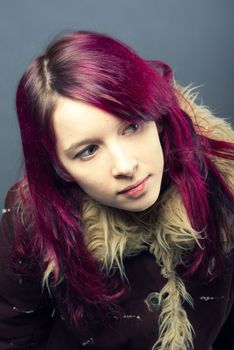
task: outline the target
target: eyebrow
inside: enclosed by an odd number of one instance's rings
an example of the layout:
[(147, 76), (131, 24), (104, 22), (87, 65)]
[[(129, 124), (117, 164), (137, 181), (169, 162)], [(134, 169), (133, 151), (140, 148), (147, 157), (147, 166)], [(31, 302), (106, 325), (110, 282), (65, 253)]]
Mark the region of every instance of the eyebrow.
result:
[(66, 149), (64, 150), (65, 154), (69, 154), (77, 148), (85, 144), (90, 144), (99, 142), (98, 141), (98, 140), (94, 138), (88, 138), (81, 141), (77, 142), (76, 142), (72, 144)]

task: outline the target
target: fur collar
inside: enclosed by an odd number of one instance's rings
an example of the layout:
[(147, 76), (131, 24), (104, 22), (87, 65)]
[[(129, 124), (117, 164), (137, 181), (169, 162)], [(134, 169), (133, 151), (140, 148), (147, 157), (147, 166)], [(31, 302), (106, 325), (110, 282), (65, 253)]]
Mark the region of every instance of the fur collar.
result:
[[(93, 255), (107, 267), (111, 268), (114, 263), (120, 268), (122, 265), (122, 258), (126, 256), (138, 254), (141, 250), (146, 249), (146, 245), (150, 245), (150, 250), (156, 255), (159, 264), (162, 257), (157, 251), (158, 243), (161, 247), (165, 247), (165, 253), (170, 248), (174, 250), (175, 246), (185, 249), (192, 249), (197, 242), (198, 244), (199, 233), (193, 230), (190, 223), (183, 204), (181, 196), (176, 187), (172, 185), (162, 196), (158, 205), (152, 213), (152, 225), (145, 227), (144, 220), (140, 214), (131, 223), (115, 210), (104, 209), (100, 204), (90, 199), (86, 200), (84, 204), (83, 216), (84, 220), (85, 240), (89, 250)], [(194, 103), (197, 96), (191, 88), (182, 88), (176, 84), (177, 96), (181, 109), (185, 111), (191, 118), (198, 133), (208, 136), (213, 139), (229, 141), (233, 142), (234, 138), (234, 132), (228, 122), (223, 119), (214, 116), (207, 107)], [(234, 172), (233, 161), (230, 160), (213, 157), (213, 161), (222, 174), (230, 189), (234, 192)], [(174, 263), (178, 263), (181, 257), (177, 257)], [(225, 232), (223, 232), (223, 241), (226, 241)], [(157, 223), (153, 224), (157, 215)], [(169, 240), (173, 246), (169, 247)], [(149, 214), (148, 221), (151, 216)]]
[[(161, 273), (168, 281), (158, 295), (161, 306), (161, 313), (159, 319), (159, 337), (152, 349), (166, 349), (185, 350), (193, 348), (193, 329), (182, 303), (186, 302), (192, 305), (192, 299), (186, 290), (183, 280), (176, 274), (175, 268), (180, 262), (184, 253), (192, 250), (196, 244), (199, 244), (199, 233), (192, 228), (179, 192), (172, 184), (161, 198), (147, 218), (147, 222), (140, 214), (131, 221), (123, 215), (119, 215), (120, 211), (102, 207), (99, 203), (89, 199), (85, 201), (83, 208), (84, 239), (89, 250), (103, 266), (107, 271), (116, 266), (124, 278), (125, 274), (123, 262), (124, 257), (137, 254), (148, 247), (161, 268)], [(225, 120), (215, 117), (206, 107), (195, 104), (196, 95), (192, 89), (186, 89), (176, 86), (176, 93), (180, 107), (190, 116), (198, 133), (205, 135), (212, 139), (229, 141), (234, 142), (234, 133), (230, 126)], [(233, 171), (233, 161), (212, 157), (215, 166), (219, 169), (230, 189), (234, 193)], [(227, 243), (227, 236), (224, 228), (221, 233), (226, 252), (232, 248)]]

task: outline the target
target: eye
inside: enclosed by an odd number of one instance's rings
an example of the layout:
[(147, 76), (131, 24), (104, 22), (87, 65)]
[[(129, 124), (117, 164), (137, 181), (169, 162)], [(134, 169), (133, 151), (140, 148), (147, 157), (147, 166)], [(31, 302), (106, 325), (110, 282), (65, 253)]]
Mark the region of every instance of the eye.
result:
[(87, 147), (83, 150), (76, 154), (74, 158), (88, 158), (88, 157), (93, 155), (97, 149), (99, 147), (96, 145), (91, 145)]
[(143, 123), (132, 123), (128, 125), (124, 131), (124, 134), (133, 133), (134, 133), (140, 129)]

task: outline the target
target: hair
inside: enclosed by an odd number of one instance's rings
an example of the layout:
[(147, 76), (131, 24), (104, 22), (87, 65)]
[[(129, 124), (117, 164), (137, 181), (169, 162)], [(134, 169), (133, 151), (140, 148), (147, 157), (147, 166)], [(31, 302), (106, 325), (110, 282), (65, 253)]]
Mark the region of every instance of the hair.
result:
[[(155, 244), (150, 247), (162, 269), (162, 274), (170, 280), (161, 293), (162, 305), (160, 336), (156, 346), (169, 344), (185, 344), (179, 348), (184, 349), (192, 340), (192, 329), (181, 306), (184, 299), (191, 301), (178, 274), (190, 276), (197, 271), (204, 279), (209, 279), (210, 264), (212, 259), (212, 277), (218, 276), (222, 267), (222, 244), (219, 231), (224, 227), (234, 201), (227, 174), (220, 172), (213, 159), (234, 160), (234, 144), (228, 141), (211, 139), (196, 119), (196, 114), (186, 112), (182, 105), (190, 101), (187, 95), (174, 83), (171, 67), (160, 61), (148, 61), (141, 58), (125, 44), (106, 35), (94, 32), (80, 31), (66, 34), (57, 38), (49, 45), (44, 54), (34, 59), (20, 80), (17, 91), (17, 111), (21, 134), (25, 164), (25, 175), (19, 185), (19, 208), (16, 220), (18, 235), (15, 251), (40, 263), (44, 276), (44, 282), (55, 287), (61, 302), (69, 310), (70, 320), (76, 324), (95, 310), (107, 314), (113, 312), (113, 304), (123, 292), (120, 286), (108, 277), (112, 267), (117, 266), (120, 273), (124, 277), (123, 259), (124, 251), (139, 252), (147, 238), (142, 232), (142, 227), (152, 230)], [(60, 96), (88, 103), (121, 118), (129, 120), (153, 120), (161, 127), (160, 138), (165, 160), (163, 183), (159, 198), (152, 211), (148, 214), (150, 225), (146, 225), (143, 214), (137, 218), (120, 210), (106, 207), (87, 197), (62, 166), (56, 154), (56, 143), (52, 117)], [(182, 310), (178, 319), (180, 332), (176, 339), (170, 338), (168, 330), (173, 328), (173, 324), (165, 326), (170, 298), (165, 298), (173, 291)], [(179, 221), (176, 234), (173, 224), (169, 225), (171, 215), (175, 216), (177, 211), (183, 213), (186, 223)], [(173, 192), (179, 204), (176, 210), (165, 211), (165, 197), (169, 203)], [(164, 216), (165, 222), (160, 222), (160, 214), (163, 210)], [(171, 315), (176, 311), (171, 305)], [(34, 234), (25, 235), (25, 230)], [(189, 103), (190, 112), (194, 107)], [(170, 253), (172, 248), (175, 254)]]

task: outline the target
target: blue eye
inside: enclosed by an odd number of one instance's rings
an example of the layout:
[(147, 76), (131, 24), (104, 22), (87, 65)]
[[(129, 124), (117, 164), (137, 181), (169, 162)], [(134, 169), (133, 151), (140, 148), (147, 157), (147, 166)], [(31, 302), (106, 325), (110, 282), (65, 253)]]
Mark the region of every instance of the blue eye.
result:
[(85, 158), (90, 156), (94, 154), (98, 147), (99, 146), (93, 145), (91, 145), (89, 146), (83, 150), (81, 151), (77, 154), (76, 154), (74, 158)]
[[(132, 123), (130, 124), (129, 124), (125, 130), (125, 133), (129, 133), (128, 131), (130, 130), (130, 133), (133, 133), (137, 131), (138, 131), (141, 126), (141, 123)], [(126, 131), (127, 129), (127, 132)]]

